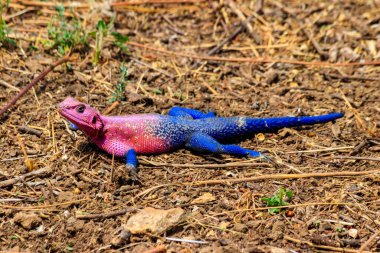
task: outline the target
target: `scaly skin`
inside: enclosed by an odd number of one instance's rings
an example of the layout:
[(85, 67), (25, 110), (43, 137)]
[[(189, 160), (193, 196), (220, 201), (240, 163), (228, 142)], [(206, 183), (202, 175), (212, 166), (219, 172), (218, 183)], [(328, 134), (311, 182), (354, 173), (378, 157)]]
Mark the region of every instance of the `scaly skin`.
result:
[(238, 139), (248, 138), (258, 132), (272, 132), (282, 128), (323, 123), (343, 117), (343, 113), (333, 113), (319, 116), (264, 118), (235, 117), (229, 118), (215, 117), (214, 113), (203, 113), (199, 111), (187, 108), (175, 107), (169, 111), (169, 115), (145, 114), (122, 116), (104, 116), (88, 105), (69, 97), (59, 104), (59, 113), (80, 130), (100, 148), (110, 154), (121, 157), (126, 157), (128, 167), (132, 170), (136, 169), (137, 163), (136, 154), (158, 154), (175, 150), (181, 148), (187, 148), (198, 152), (223, 153), (238, 156), (261, 156), (259, 152), (242, 148), (236, 145), (222, 144), (234, 142)]

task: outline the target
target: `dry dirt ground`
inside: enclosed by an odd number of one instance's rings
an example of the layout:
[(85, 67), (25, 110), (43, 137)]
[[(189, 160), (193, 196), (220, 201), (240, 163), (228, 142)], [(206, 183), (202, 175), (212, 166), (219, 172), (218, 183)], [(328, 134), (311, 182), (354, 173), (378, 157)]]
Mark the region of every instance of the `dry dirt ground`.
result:
[[(380, 1), (265, 1), (262, 9), (253, 1), (178, 1), (153, 2), (115, 5), (85, 2), (80, 6), (68, 3), (59, 24), (53, 2), (12, 1), (2, 10), (8, 27), (8, 36), (16, 43), (12, 46), (3, 41), (0, 61), (0, 105), (4, 106), (21, 89), (53, 62), (62, 57), (55, 39), (47, 32), (56, 26), (59, 33), (73, 28), (73, 20), (77, 20), (78, 41), (65, 49), (76, 59), (68, 64), (60, 65), (29, 91), (0, 118), (0, 249), (12, 252), (147, 252), (162, 245), (170, 252), (361, 252), (380, 252), (380, 163), (380, 142), (378, 130), (380, 123), (379, 65), (380, 51)], [(343, 111), (345, 116), (334, 123), (261, 134), (240, 143), (244, 147), (266, 152), (275, 162), (226, 156), (198, 155), (184, 150), (156, 156), (139, 156), (141, 185), (130, 183), (123, 159), (115, 159), (95, 147), (82, 133), (69, 131), (56, 109), (57, 104), (69, 96), (76, 97), (111, 115), (138, 113), (165, 113), (174, 105), (214, 111), (221, 116), (243, 116), (262, 117), (292, 115), (313, 115)], [(159, 209), (182, 208), (185, 212), (184, 218), (163, 234), (145, 233), (129, 235), (120, 231), (130, 217), (146, 207)], [(114, 24), (104, 34), (99, 63), (93, 64), (96, 35), (85, 37), (81, 29), (87, 34), (96, 31), (97, 22), (102, 19), (108, 24), (115, 15)], [(281, 188), (293, 192), (293, 198), (283, 200), (290, 206), (273, 215), (262, 198), (276, 195)], [(113, 43), (112, 31), (129, 36), (128, 52)], [(124, 92), (116, 94), (123, 61), (128, 71)], [(166, 237), (196, 240), (192, 243), (170, 241)], [(38, 131), (25, 133), (19, 126), (26, 126)], [(199, 203), (192, 201), (205, 194), (209, 198)], [(31, 166), (36, 176), (17, 178), (30, 172)], [(26, 165), (22, 145), (29, 159), (29, 169)], [(123, 101), (111, 104), (109, 100), (116, 97)], [(218, 50), (211, 51), (224, 42)]]

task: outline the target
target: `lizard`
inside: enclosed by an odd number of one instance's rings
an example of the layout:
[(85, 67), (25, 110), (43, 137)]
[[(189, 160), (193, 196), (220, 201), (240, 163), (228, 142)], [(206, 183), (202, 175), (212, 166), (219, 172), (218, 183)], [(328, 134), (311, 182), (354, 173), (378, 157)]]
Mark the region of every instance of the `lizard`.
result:
[(172, 107), (167, 115), (155, 114), (137, 114), (122, 116), (108, 116), (102, 115), (94, 108), (71, 97), (69, 97), (59, 104), (59, 114), (71, 123), (75, 130), (80, 130), (94, 143), (102, 150), (117, 157), (125, 157), (127, 167), (132, 178), (138, 175), (137, 154), (158, 154), (172, 151), (183, 148), (202, 153), (227, 154), (238, 157), (265, 157), (262, 153), (233, 144), (235, 141), (250, 137), (257, 133), (272, 132), (285, 128), (324, 123), (343, 117), (345, 113), (332, 113), (315, 116), (292, 116), (265, 118), (237, 117), (217, 117), (214, 112), (205, 113), (198, 110), (182, 107)]

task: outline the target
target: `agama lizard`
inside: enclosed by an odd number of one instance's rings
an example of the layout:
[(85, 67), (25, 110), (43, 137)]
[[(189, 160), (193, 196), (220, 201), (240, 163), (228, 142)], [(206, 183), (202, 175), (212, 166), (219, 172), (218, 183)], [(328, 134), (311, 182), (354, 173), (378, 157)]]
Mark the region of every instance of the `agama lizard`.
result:
[(80, 130), (94, 143), (103, 150), (118, 157), (126, 157), (126, 163), (132, 175), (137, 175), (137, 159), (136, 154), (158, 154), (175, 150), (181, 148), (186, 148), (197, 152), (221, 154), (228, 154), (239, 157), (249, 156), (254, 157), (262, 156), (260, 152), (243, 148), (237, 145), (229, 144), (239, 139), (247, 138), (261, 132), (272, 132), (284, 128), (325, 123), (343, 117), (344, 113), (333, 113), (317, 116), (285, 117), (271, 118), (227, 117), (217, 117), (213, 112), (205, 113), (192, 109), (180, 107), (173, 107), (167, 115), (151, 114), (139, 114), (123, 116), (103, 116), (94, 108), (73, 98), (69, 97), (59, 104), (59, 113)]

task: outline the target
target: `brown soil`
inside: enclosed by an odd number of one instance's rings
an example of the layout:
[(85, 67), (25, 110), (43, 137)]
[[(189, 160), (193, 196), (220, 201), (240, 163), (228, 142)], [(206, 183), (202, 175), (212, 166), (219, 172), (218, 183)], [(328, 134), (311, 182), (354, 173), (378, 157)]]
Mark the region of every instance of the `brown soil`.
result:
[[(236, 1), (236, 6), (222, 0), (197, 3), (138, 4), (111, 8), (65, 8), (68, 16), (77, 16), (87, 32), (94, 31), (99, 19), (110, 20), (109, 14), (117, 14), (113, 29), (130, 37), (129, 53), (123, 53), (111, 43), (112, 37), (107, 35), (99, 64), (94, 67), (92, 60), (95, 40), (89, 39), (90, 48), (79, 45), (72, 49), (72, 55), (78, 59), (68, 65), (59, 66), (18, 101), (0, 120), (0, 218), (0, 249), (15, 252), (89, 252), (108, 251), (143, 252), (163, 244), (169, 252), (275, 252), (275, 247), (295, 252), (337, 251), (342, 250), (380, 252), (380, 225), (379, 200), (380, 196), (379, 161), (380, 141), (377, 129), (380, 125), (379, 59), (380, 55), (379, 1), (316, 1), (308, 3), (286, 0), (286, 10), (273, 1), (265, 1), (262, 13), (257, 11), (256, 1)], [(128, 78), (124, 100), (111, 111), (111, 115), (138, 113), (166, 113), (170, 107), (177, 105), (215, 112), (221, 116), (244, 115), (258, 117), (293, 115), (313, 115), (342, 111), (346, 116), (334, 123), (296, 129), (288, 129), (240, 142), (242, 146), (267, 153), (277, 163), (268, 165), (266, 161), (243, 159), (226, 156), (197, 155), (185, 150), (154, 156), (139, 156), (141, 185), (131, 185), (123, 159), (114, 159), (97, 148), (79, 132), (75, 135), (67, 130), (64, 120), (57, 114), (56, 105), (69, 96), (77, 97), (104, 112), (110, 105), (109, 100), (120, 77), (119, 69), (123, 61), (127, 65)], [(54, 7), (39, 5), (46, 2), (13, 1), (4, 13), (17, 46), (1, 48), (0, 77), (0, 103), (2, 107), (18, 92), (2, 83), (4, 82), (21, 89), (50, 64), (60, 58), (56, 49), (50, 49), (42, 41), (47, 38), (47, 27), (55, 14)], [(182, 207), (186, 213), (185, 221), (164, 234), (148, 234), (134, 235), (112, 247), (128, 217), (145, 207), (164, 209)], [(273, 196), (281, 187), (291, 190), (294, 196), (286, 202), (293, 206), (271, 215), (261, 198)], [(194, 56), (206, 56), (210, 50), (229, 37), (240, 27), (239, 11), (250, 20), (251, 31), (244, 29), (209, 59), (196, 59), (153, 50), (162, 49)], [(19, 133), (29, 158), (36, 169), (46, 168), (45, 173), (4, 185), (3, 181), (29, 173), (19, 141)], [(285, 178), (279, 175), (336, 172), (360, 172), (378, 170), (367, 174), (316, 176), (312, 174), (303, 178)], [(224, 180), (253, 177), (278, 173), (271, 179), (227, 184)], [(110, 217), (81, 219), (81, 215), (110, 213), (131, 207), (131, 212), (119, 212)], [(183, 238), (204, 241), (209, 244), (184, 243), (169, 241), (165, 237)], [(206, 193), (211, 193), (216, 200), (202, 204), (191, 202)], [(40, 136), (19, 131), (18, 127), (24, 125), (39, 130)], [(253, 163), (249, 166), (222, 166), (232, 162)], [(215, 184), (197, 185), (198, 181), (221, 180)], [(337, 64), (348, 62), (369, 64)], [(185, 168), (176, 165), (191, 164)]]

